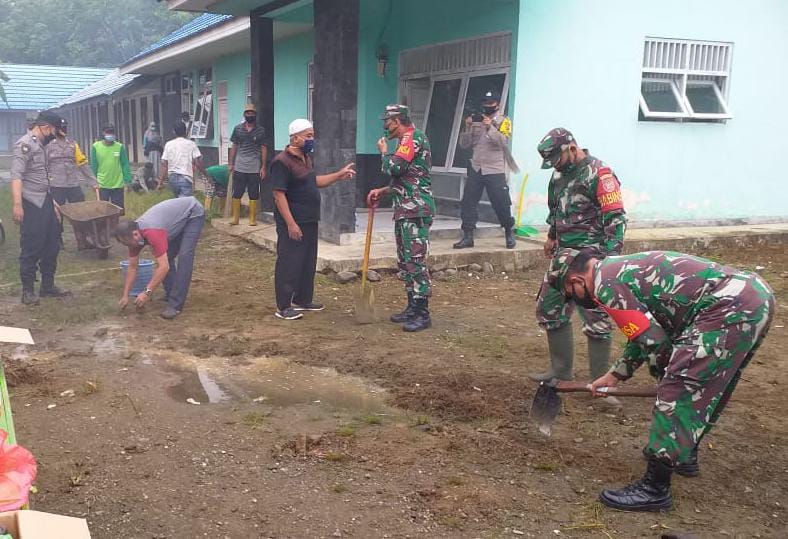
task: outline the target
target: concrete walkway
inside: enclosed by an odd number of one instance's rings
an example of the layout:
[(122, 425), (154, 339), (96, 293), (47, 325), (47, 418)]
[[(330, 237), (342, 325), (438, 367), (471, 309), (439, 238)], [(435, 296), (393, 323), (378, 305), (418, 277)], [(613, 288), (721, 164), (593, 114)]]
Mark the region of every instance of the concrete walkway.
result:
[[(788, 243), (788, 223), (706, 227), (648, 228), (629, 228), (626, 238), (626, 252), (634, 252), (648, 250), (673, 250), (693, 252), (700, 248), (716, 247), (731, 248), (762, 243)], [(473, 263), (490, 262), (496, 270), (509, 271), (524, 269), (539, 263), (543, 258), (542, 245), (546, 237), (543, 231), (538, 237), (527, 239), (520, 238), (515, 249), (505, 250), (503, 236), (477, 238), (473, 249), (454, 250), (451, 245), (460, 237), (458, 230), (456, 238), (438, 237), (430, 242), (430, 264), (434, 266), (440, 264), (449, 267), (460, 267)], [(364, 246), (360, 244), (340, 245), (319, 241), (317, 271), (360, 271)], [(253, 228), (244, 222), (237, 226), (231, 226), (228, 219), (214, 218), (211, 225), (225, 233), (244, 239), (273, 252), (276, 250), (276, 233), (274, 224), (262, 223)], [(371, 245), (370, 267), (374, 269), (396, 269), (396, 255), (394, 241), (382, 241)]]

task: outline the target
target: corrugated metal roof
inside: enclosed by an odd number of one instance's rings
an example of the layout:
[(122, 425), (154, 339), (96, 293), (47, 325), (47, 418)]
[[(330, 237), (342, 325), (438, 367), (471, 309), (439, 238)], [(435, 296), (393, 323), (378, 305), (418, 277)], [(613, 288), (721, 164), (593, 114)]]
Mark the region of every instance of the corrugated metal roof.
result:
[[(20, 64), (0, 64), (0, 69), (11, 79), (3, 84), (8, 101), (8, 105), (13, 110), (43, 110), (53, 107), (60, 101), (107, 75), (112, 69)], [(8, 108), (4, 102), (0, 101), (0, 110)]]
[(104, 77), (90, 85), (82, 89), (62, 100), (58, 103), (58, 107), (79, 102), (95, 97), (105, 95), (111, 95), (130, 84), (135, 79), (141, 75), (129, 74), (121, 75), (117, 67)]
[(194, 36), (204, 31), (219, 25), (234, 18), (232, 15), (217, 14), (211, 13), (204, 13), (180, 28), (164, 37), (152, 45), (143, 50), (122, 64), (124, 65), (149, 55), (157, 51)]

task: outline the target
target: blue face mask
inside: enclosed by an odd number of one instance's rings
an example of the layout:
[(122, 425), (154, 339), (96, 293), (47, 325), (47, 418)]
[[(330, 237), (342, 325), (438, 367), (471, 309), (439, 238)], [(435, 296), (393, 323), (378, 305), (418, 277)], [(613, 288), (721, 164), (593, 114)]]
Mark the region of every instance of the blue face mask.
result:
[(115, 135), (105, 135), (104, 138), (105, 141), (109, 143), (113, 143), (114, 142), (116, 138)]
[(314, 139), (304, 139), (303, 151), (305, 154), (309, 154), (313, 152), (314, 150), (315, 143)]

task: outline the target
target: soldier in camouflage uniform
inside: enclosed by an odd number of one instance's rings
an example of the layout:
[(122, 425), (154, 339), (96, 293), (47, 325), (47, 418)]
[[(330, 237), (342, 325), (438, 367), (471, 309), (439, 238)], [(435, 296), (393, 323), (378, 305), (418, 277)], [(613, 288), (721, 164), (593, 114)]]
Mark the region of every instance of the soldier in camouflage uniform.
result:
[(604, 490), (599, 497), (605, 505), (624, 510), (658, 510), (671, 508), (670, 480), (673, 471), (691, 477), (699, 473), (698, 448), (700, 441), (716, 423), (736, 386), (741, 374), (766, 336), (775, 311), (775, 298), (768, 284), (758, 275), (682, 253), (655, 251), (601, 259), (593, 252), (568, 249), (560, 252), (552, 269), (551, 280), (572, 300), (581, 305), (599, 304), (629, 339), (622, 356), (607, 373), (592, 382), (591, 389), (597, 395), (604, 395), (598, 388), (611, 387), (630, 378), (641, 364), (647, 363), (651, 374), (659, 380), (649, 439), (644, 451), (648, 459), (648, 467), (643, 479), (619, 490)]
[[(538, 144), (538, 150), (543, 159), (542, 168), (555, 168), (548, 186), (549, 230), (544, 249), (546, 258), (552, 258), (558, 248), (595, 248), (602, 257), (619, 254), (623, 247), (626, 219), (618, 180), (610, 167), (578, 146), (572, 134), (564, 128), (554, 128)], [(569, 380), (573, 377), (573, 349), (571, 319), (574, 304), (566, 300), (563, 293), (549, 284), (546, 275), (538, 294), (536, 314), (539, 325), (546, 330), (551, 364), (547, 372), (531, 375), (532, 379), (542, 381), (554, 378)], [(611, 346), (611, 323), (604, 311), (592, 305), (587, 308), (579, 305), (579, 313), (583, 321), (583, 330), (588, 342), (589, 369), (593, 379), (606, 373), (609, 363)], [(607, 402), (614, 405), (619, 403), (611, 397)]]
[[(435, 211), (435, 204), (431, 189), (431, 157), (429, 141), (424, 133), (413, 126), (407, 106), (394, 104), (387, 106), (381, 118), (386, 135), (377, 142), (382, 158), (382, 172), (391, 176), (391, 183), (386, 187), (370, 190), (368, 197), (368, 205), (376, 205), (383, 196), (390, 194), (393, 202), (398, 263), (400, 274), (405, 283), (408, 296), (408, 305), (404, 311), (391, 317), (391, 322), (404, 323), (402, 330), (412, 332), (430, 328), (431, 322), (427, 301), (431, 295), (431, 282), (426, 263), (429, 245), (429, 231)], [(387, 139), (398, 139), (396, 150), (393, 154), (388, 154)]]

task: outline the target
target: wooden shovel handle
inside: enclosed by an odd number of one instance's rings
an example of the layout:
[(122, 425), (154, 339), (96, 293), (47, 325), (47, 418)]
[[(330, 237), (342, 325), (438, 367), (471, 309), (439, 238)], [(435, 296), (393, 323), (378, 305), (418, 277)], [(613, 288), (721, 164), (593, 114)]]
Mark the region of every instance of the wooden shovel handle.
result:
[[(610, 396), (633, 397), (656, 397), (656, 388), (632, 387), (607, 387), (605, 393)], [(590, 393), (587, 382), (561, 381), (553, 388), (558, 392), (564, 393), (579, 392), (586, 392)]]

